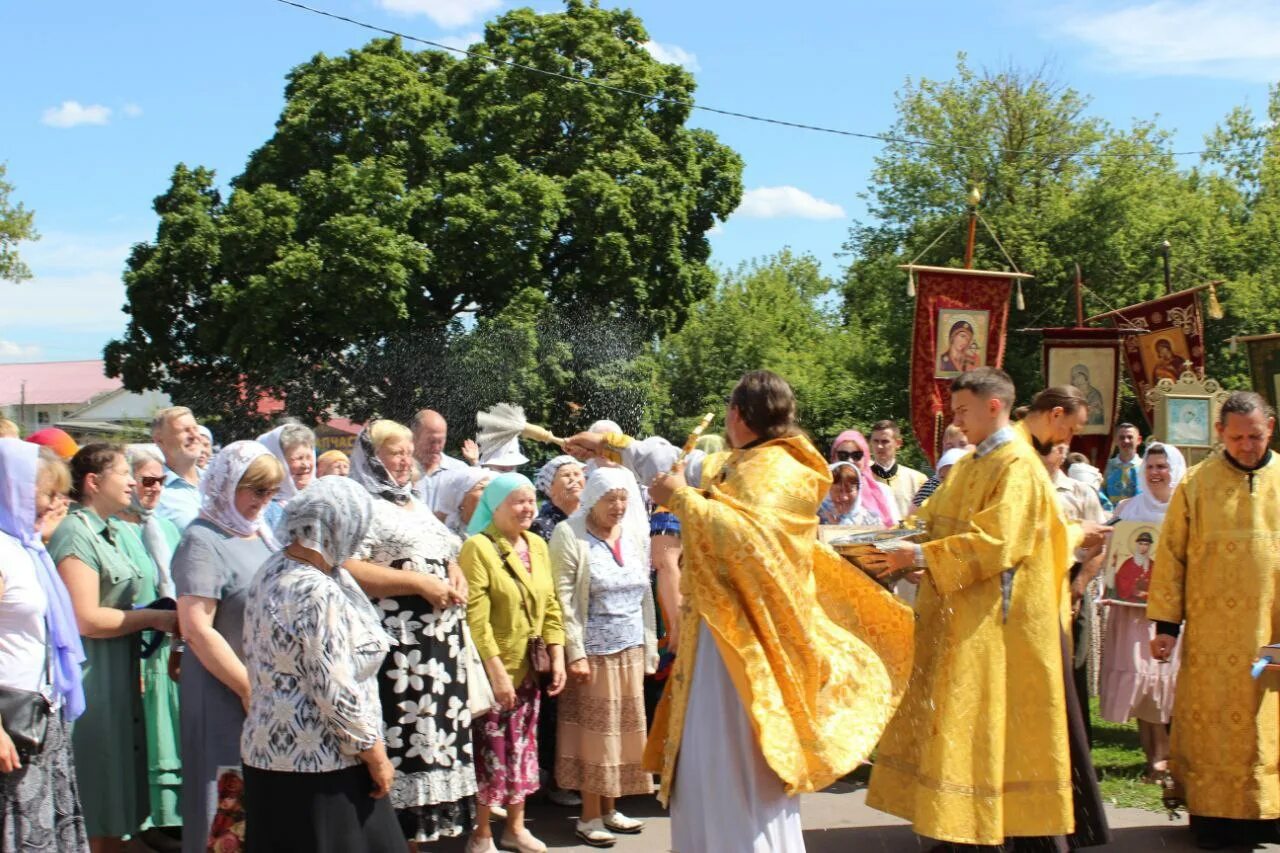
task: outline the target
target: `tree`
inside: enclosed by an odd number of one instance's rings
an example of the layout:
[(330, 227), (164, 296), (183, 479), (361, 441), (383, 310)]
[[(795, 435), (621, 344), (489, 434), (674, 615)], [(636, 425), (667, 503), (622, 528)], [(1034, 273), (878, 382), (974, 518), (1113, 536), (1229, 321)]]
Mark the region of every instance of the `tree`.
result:
[(17, 245), (24, 240), (38, 240), (39, 236), (34, 227), (34, 212), (28, 210), (20, 203), (10, 202), (10, 195), (13, 191), (13, 186), (4, 179), (7, 171), (5, 164), (0, 163), (0, 280), (20, 282), (31, 278), (31, 271), (18, 254)]
[[(706, 232), (735, 208), (741, 197), (741, 159), (707, 132), (686, 128), (694, 82), (684, 69), (655, 61), (642, 46), (648, 37), (634, 14), (570, 0), (561, 14), (515, 10), (487, 25), (482, 51), (499, 61), (406, 51), (397, 39), (378, 40), (338, 58), (318, 55), (289, 73), (285, 104), (273, 136), (251, 156), (224, 203), (208, 183), (191, 186), (202, 170), (178, 170), (166, 199), (209, 229), (167, 228), (165, 211), (155, 241), (135, 250), (126, 275), (131, 319), (125, 338), (108, 346), (109, 369), (124, 376), (127, 388), (160, 387), (182, 397), (193, 381), (236, 372), (242, 384), (284, 396), (292, 414), (316, 417), (331, 409), (360, 419), (376, 413), (404, 416), (426, 398), (466, 314), (484, 323), (500, 316), (516, 295), (537, 292), (557, 314), (601, 316), (656, 335), (678, 325), (687, 306), (713, 287)], [(650, 96), (637, 97), (515, 69), (506, 60)], [(174, 308), (151, 308), (159, 298)]]

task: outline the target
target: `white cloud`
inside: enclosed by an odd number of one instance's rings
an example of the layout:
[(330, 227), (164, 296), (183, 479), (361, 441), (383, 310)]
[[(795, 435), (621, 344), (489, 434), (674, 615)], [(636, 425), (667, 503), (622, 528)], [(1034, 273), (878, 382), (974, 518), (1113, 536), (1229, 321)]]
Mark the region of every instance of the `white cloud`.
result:
[(97, 104), (85, 106), (74, 100), (63, 101), (59, 106), (47, 108), (42, 115), (41, 121), (45, 125), (62, 128), (69, 128), (81, 125), (104, 125), (108, 123), (111, 113), (111, 109), (105, 106)]
[(5, 308), (0, 314), (0, 333), (9, 338), (66, 339), (68, 332), (100, 332), (114, 335), (123, 332), (127, 317), (120, 310), (125, 301), (125, 291), (121, 276), (128, 253), (135, 237), (118, 233), (102, 234), (75, 234), (63, 232), (47, 232), (40, 241), (20, 244), (19, 253), (32, 269), (33, 279), (19, 284), (0, 284), (0, 302)]
[(502, 0), (377, 0), (378, 5), (390, 12), (406, 16), (425, 15), (439, 26), (446, 28), (455, 28), (469, 25), (502, 6)]
[(135, 118), (139, 117), (143, 114), (143, 110), (137, 103), (126, 103), (122, 109), (122, 113), (129, 118)]
[(747, 218), (770, 219), (793, 218), (821, 220), (846, 218), (846, 213), (840, 205), (821, 199), (793, 186), (761, 187), (745, 191), (736, 214)]
[(642, 46), (659, 62), (678, 65), (691, 72), (701, 71), (700, 66), (696, 55), (676, 45), (661, 43), (653, 41), (646, 41)]
[(1156, 0), (1107, 11), (1094, 11), (1076, 6), (1057, 9), (1055, 26), (1061, 33), (1092, 46), (1101, 65), (1124, 72), (1148, 75), (1203, 76), (1269, 82), (1280, 76), (1280, 6), (1248, 0)]
[[(439, 37), (432, 40), (441, 44), (461, 50), (467, 50), (478, 43), (482, 43), (484, 37), (481, 32), (477, 31), (459, 35)], [(410, 49), (414, 49), (415, 45), (405, 45)]]
[(32, 345), (22, 345), (11, 340), (0, 339), (0, 360), (7, 361), (22, 361), (29, 360), (39, 357), (42, 351), (40, 347)]

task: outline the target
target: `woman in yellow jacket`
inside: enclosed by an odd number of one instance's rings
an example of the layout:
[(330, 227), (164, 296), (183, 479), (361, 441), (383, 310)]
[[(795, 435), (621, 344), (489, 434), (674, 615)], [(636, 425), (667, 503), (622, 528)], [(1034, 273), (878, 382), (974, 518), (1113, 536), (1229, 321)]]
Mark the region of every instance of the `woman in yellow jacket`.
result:
[(547, 848), (524, 827), (524, 800), (538, 788), (537, 723), (541, 687), (530, 663), (530, 641), (539, 637), (547, 648), (550, 664), (548, 695), (559, 695), (565, 684), (562, 617), (545, 541), (528, 531), (537, 512), (534, 485), (522, 475), (507, 472), (489, 482), (467, 528), (472, 535), (463, 546), (459, 560), (470, 587), (468, 618), (472, 636), (491, 682), (497, 706), (473, 723), (477, 782), (477, 826), (469, 842), (468, 853), (489, 853), (496, 850), (489, 825), (490, 810), (497, 805), (508, 810), (502, 847), (525, 853), (541, 853)]

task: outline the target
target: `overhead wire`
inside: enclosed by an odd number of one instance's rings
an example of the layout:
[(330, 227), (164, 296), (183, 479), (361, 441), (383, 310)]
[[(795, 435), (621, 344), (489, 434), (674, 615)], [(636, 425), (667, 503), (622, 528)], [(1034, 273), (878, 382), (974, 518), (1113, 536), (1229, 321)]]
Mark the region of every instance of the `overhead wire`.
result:
[[(987, 146), (938, 141), (880, 133), (867, 133), (776, 118), (710, 106), (664, 95), (642, 92), (550, 69), (542, 68), (401, 32), (294, 0), (274, 0), (274, 2), (375, 32), (523, 71), (617, 94), (721, 116), (800, 130), (885, 143), (946, 150), (991, 152), (1007, 155), (1028, 155), (1045, 153), (1027, 150), (994, 148)], [(1115, 159), (1133, 159), (1159, 155), (1177, 157), (1225, 154), (1246, 149), (1248, 144), (1229, 148), (1168, 151), (1121, 152), (1088, 150), (1069, 155), (1064, 160), (1087, 156)]]

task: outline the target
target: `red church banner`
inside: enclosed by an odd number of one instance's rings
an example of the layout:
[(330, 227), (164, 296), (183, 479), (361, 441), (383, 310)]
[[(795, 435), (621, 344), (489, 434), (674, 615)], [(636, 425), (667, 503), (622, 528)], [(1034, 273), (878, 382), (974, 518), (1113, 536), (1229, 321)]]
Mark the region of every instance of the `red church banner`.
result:
[(915, 276), (917, 291), (910, 376), (911, 414), (913, 429), (923, 451), (932, 463), (940, 456), (942, 435), (950, 419), (950, 386), (953, 379), (967, 370), (983, 366), (1002, 367), (1011, 285), (1016, 278), (1030, 278), (1022, 274), (909, 265), (908, 271)]
[(1104, 470), (1115, 430), (1119, 404), (1121, 357), (1121, 332), (1113, 328), (1066, 327), (1043, 329), (1043, 373), (1047, 386), (1072, 385), (1078, 388), (1089, 402), (1089, 420), (1072, 442), (1071, 449), (1085, 454), (1093, 465)]
[(1197, 376), (1204, 376), (1205, 356), (1203, 337), (1203, 321), (1197, 294), (1200, 287), (1124, 308), (1092, 319), (1110, 318), (1118, 327), (1136, 332), (1125, 337), (1123, 349), (1138, 400), (1149, 423), (1154, 426), (1154, 413), (1147, 400), (1147, 392), (1155, 387), (1162, 378), (1176, 382), (1189, 362)]

